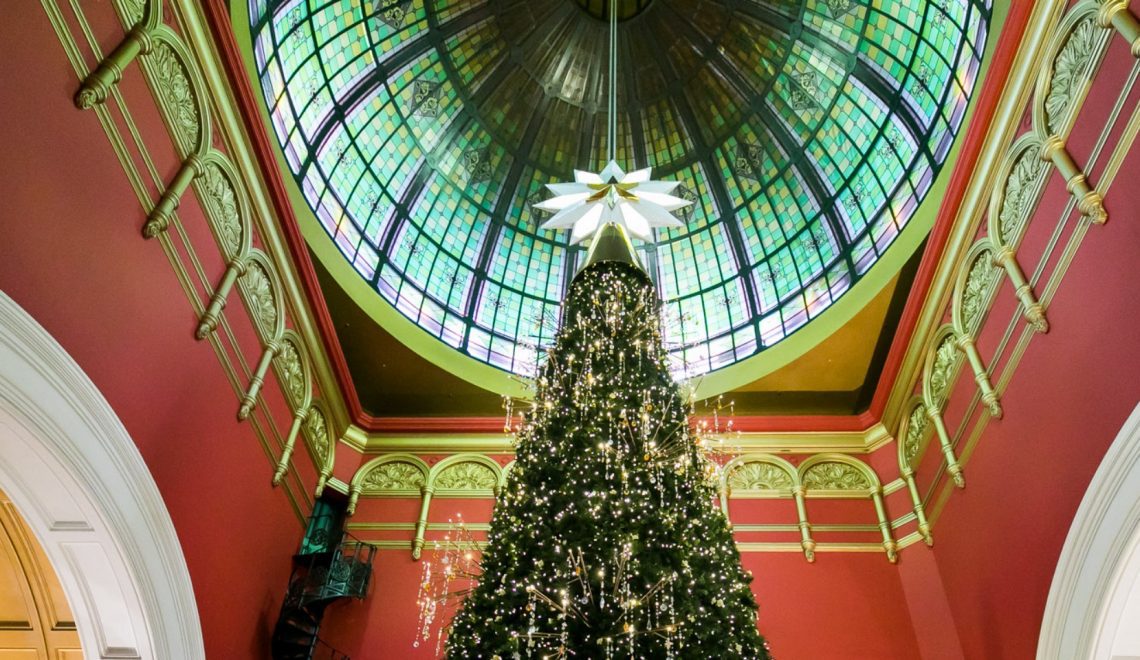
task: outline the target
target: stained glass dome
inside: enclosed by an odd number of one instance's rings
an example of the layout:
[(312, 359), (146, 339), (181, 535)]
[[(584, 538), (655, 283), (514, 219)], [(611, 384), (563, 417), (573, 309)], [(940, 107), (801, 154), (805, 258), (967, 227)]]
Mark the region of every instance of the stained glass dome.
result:
[[(624, 0), (619, 33), (617, 161), (628, 168), (653, 166), (655, 179), (681, 180), (680, 195), (696, 202), (684, 212), (685, 228), (656, 230), (654, 241), (638, 247), (665, 304), (667, 341), (679, 372), (692, 376), (731, 365), (773, 346), (827, 309), (872, 268), (912, 218), (947, 157), (978, 74), (991, 12), (988, 0)], [(585, 250), (568, 244), (568, 233), (539, 231), (544, 184), (571, 178), (573, 168), (599, 171), (606, 155), (607, 24), (597, 19), (605, 0), (250, 0), (249, 16), (256, 75), (284, 158), (321, 227), (369, 287), (419, 327), (460, 352), (511, 373), (529, 374), (557, 328), (560, 300)]]

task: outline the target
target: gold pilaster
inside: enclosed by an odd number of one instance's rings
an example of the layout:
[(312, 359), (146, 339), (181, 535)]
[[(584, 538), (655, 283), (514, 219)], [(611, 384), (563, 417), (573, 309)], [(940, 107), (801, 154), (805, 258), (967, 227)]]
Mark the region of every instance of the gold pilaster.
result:
[(1003, 413), (997, 393), (992, 384), (987, 370), (982, 360), (972, 337), (968, 335), (963, 334), (956, 337), (958, 346), (965, 354), (972, 368), (975, 380), (982, 394), (982, 401), (987, 407), (991, 416), (1000, 419)]
[(947, 469), (958, 488), (965, 488), (965, 481), (961, 466), (958, 461), (940, 410), (927, 401), (927, 418), (933, 423), (946, 463)]
[(801, 535), (801, 545), (804, 555), (808, 562), (814, 562), (816, 544), (811, 535), (811, 526), (808, 520), (805, 501), (805, 491), (802, 485), (797, 485), (793, 492), (796, 507), (798, 516), (798, 525)]
[(299, 410), (295, 413), (282, 454), (277, 464), (276, 470), (272, 480), (272, 486), (278, 486), (287, 471), (289, 463), (295, 447), (295, 442), (301, 428), (302, 423), (306, 416), (307, 412)]
[(153, 44), (150, 31), (140, 24), (131, 29), (126, 35), (123, 41), (90, 72), (81, 84), (74, 97), (74, 104), (81, 109), (88, 109), (105, 102), (110, 93), (110, 89), (121, 80), (124, 69), (141, 54), (149, 52)]
[(1044, 307), (1037, 299), (1031, 287), (1019, 265), (1013, 250), (1008, 247), (1002, 247), (995, 252), (995, 262), (1005, 270), (1008, 277), (1022, 306), (1024, 316), (1038, 333), (1048, 333), (1049, 326)]
[(918, 530), (927, 546), (933, 546), (933, 540), (931, 527), (926, 517), (924, 505), (920, 496), (914, 476), (913, 470), (908, 467), (904, 467), (901, 471), (911, 498), (913, 509), (918, 525)]
[(883, 539), (882, 544), (888, 559), (892, 564), (897, 563), (898, 557), (898, 545), (893, 538), (889, 520), (887, 516), (883, 500), (881, 487), (876, 487), (871, 491), (871, 495), (879, 522), (878, 523)]
[(147, 220), (142, 229), (142, 233), (145, 238), (153, 238), (166, 231), (169, 226), (171, 217), (180, 204), (182, 195), (189, 186), (193, 179), (201, 175), (203, 171), (201, 160), (195, 155), (190, 155), (183, 163), (174, 177), (148, 215)]
[(434, 488), (425, 485), (422, 489), (422, 497), (421, 508), (415, 531), (415, 536), (412, 549), (412, 557), (414, 561), (420, 559), (425, 542), (424, 538), (427, 525), (427, 521), (431, 500), (434, 493)]
[(356, 510), (357, 504), (363, 487), (357, 483), (353, 483), (350, 487), (349, 494), (349, 498), (346, 510), (347, 515), (350, 516), (354, 515)]
[(256, 404), (257, 398), (263, 385), (266, 374), (273, 359), (280, 349), (280, 342), (272, 341), (265, 348), (241, 403), (238, 414), (238, 420), (243, 421), (248, 418)]
[(197, 339), (202, 340), (216, 329), (221, 312), (225, 307), (228, 296), (235, 282), (246, 270), (246, 263), (240, 259), (234, 259), (229, 264), (221, 281), (212, 294), (207, 307), (201, 318), (195, 334)]

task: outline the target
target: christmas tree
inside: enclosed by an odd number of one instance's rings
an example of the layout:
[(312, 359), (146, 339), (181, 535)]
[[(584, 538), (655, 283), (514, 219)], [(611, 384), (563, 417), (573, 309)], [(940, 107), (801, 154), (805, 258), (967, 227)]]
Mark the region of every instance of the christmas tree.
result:
[(519, 427), (515, 463), (494, 513), (479, 581), (454, 619), (447, 642), (447, 658), (768, 658), (766, 646), (756, 627), (757, 608), (725, 515), (715, 503), (714, 467), (700, 449), (688, 424), (685, 403), (669, 372), (661, 334), (660, 304), (649, 277), (638, 265), (623, 230), (609, 224), (595, 239), (587, 263), (571, 284), (564, 304), (561, 330), (538, 375), (534, 405)]

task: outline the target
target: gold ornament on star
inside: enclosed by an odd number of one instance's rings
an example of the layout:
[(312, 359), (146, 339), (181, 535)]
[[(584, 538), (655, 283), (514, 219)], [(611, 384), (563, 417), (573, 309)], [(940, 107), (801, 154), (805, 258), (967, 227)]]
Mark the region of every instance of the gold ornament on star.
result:
[(558, 183), (546, 185), (555, 197), (535, 205), (537, 209), (555, 214), (539, 227), (545, 229), (572, 229), (571, 244), (577, 244), (593, 236), (607, 224), (615, 224), (625, 228), (630, 235), (645, 241), (652, 240), (651, 230), (655, 227), (683, 227), (683, 222), (670, 213), (688, 206), (693, 202), (671, 195), (681, 182), (650, 180), (651, 168), (646, 168), (627, 173), (612, 159), (600, 173), (575, 170), (575, 181), (571, 183)]

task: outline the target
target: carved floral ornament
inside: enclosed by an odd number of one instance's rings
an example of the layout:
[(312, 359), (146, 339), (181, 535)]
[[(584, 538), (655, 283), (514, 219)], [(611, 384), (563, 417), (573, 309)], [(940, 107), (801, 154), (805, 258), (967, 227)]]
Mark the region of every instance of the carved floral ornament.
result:
[(961, 306), (961, 320), (964, 330), (974, 329), (984, 310), (986, 301), (992, 287), (998, 276), (998, 270), (993, 261), (993, 254), (991, 250), (985, 249), (978, 252), (969, 267), (962, 293)]
[(493, 490), (497, 487), (498, 479), (494, 471), (489, 467), (480, 463), (470, 462), (463, 462), (445, 467), (435, 479), (433, 485), (437, 488), (451, 490)]
[(419, 491), (425, 482), (425, 476), (422, 470), (410, 462), (394, 461), (376, 466), (365, 476), (361, 483), (363, 491), (372, 493), (383, 492), (406, 491), (412, 490)]
[(145, 4), (145, 0), (120, 0), (120, 5), (127, 20), (132, 25), (139, 22), (143, 17)]
[(804, 473), (802, 479), (805, 489), (810, 490), (868, 490), (872, 488), (872, 483), (864, 472), (858, 468), (847, 463), (837, 462), (822, 462), (810, 466)]
[(217, 163), (211, 161), (206, 164), (199, 184), (214, 212), (212, 216), (215, 221), (221, 243), (227, 258), (232, 259), (238, 256), (242, 245), (243, 231), (237, 197), (233, 184)]
[(1031, 146), (1024, 149), (1017, 158), (1006, 180), (1000, 208), (998, 215), (999, 243), (1008, 246), (1016, 245), (1034, 203), (1048, 168), (1047, 163), (1041, 160), (1036, 149)]
[(159, 39), (151, 52), (144, 56), (155, 76), (155, 85), (170, 117), (173, 130), (185, 154), (193, 153), (200, 141), (202, 129), (198, 105), (194, 89), (190, 81), (190, 75), (182, 59), (170, 44)]
[(312, 406), (304, 422), (304, 430), (314, 454), (317, 458), (319, 466), (328, 465), (329, 451), (329, 436), (326, 418), (319, 408)]
[(929, 421), (925, 404), (919, 402), (911, 412), (907, 420), (907, 427), (904, 442), (904, 454), (907, 464), (914, 467), (926, 433), (927, 425)]
[(303, 406), (307, 397), (306, 380), (300, 351), (294, 340), (288, 339), (282, 342), (282, 347), (277, 357), (277, 363), (280, 369), (282, 382), (294, 406), (299, 407)]
[(266, 335), (273, 336), (278, 320), (278, 312), (269, 274), (262, 263), (254, 260), (244, 279), (245, 289), (255, 317)]
[(957, 363), (958, 351), (953, 335), (948, 333), (941, 339), (935, 352), (933, 362), (929, 376), (930, 391), (933, 402), (941, 403), (949, 390), (953, 371)]
[(793, 487), (792, 477), (783, 469), (776, 465), (765, 462), (748, 462), (735, 466), (729, 473), (726, 481), (729, 492), (740, 491), (789, 490)]
[(1079, 21), (1069, 35), (1053, 62), (1052, 77), (1044, 103), (1047, 130), (1051, 136), (1060, 136), (1069, 113), (1076, 100), (1081, 88), (1088, 78), (1100, 34), (1105, 31), (1095, 23), (1095, 14), (1089, 13), (1084, 19)]

